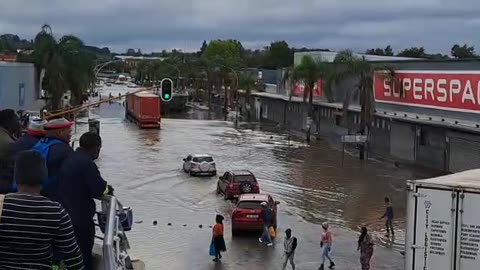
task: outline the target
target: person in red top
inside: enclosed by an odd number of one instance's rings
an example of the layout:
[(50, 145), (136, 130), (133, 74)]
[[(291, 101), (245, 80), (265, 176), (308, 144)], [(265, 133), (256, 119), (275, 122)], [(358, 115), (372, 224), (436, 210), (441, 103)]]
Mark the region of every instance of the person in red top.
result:
[(213, 261), (217, 262), (222, 258), (221, 253), (226, 251), (226, 247), (223, 235), (224, 231), (224, 228), (223, 223), (224, 217), (220, 215), (216, 215), (216, 223), (213, 228), (212, 241), (213, 245), (214, 243), (216, 253), (215, 257)]
[(334, 267), (335, 265), (331, 258), (330, 257), (331, 248), (333, 241), (332, 237), (332, 233), (328, 230), (329, 226), (325, 221), (322, 225), (322, 227), (324, 231), (322, 234), (321, 239), (320, 246), (322, 249), (322, 263), (319, 269), (319, 270), (323, 270), (324, 269), (324, 265), (326, 258), (330, 261), (330, 265), (329, 267), (330, 269)]

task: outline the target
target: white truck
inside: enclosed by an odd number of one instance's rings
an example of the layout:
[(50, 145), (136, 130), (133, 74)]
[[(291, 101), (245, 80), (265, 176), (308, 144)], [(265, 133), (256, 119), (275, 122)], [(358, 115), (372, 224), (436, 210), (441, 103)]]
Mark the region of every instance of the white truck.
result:
[(478, 169), (429, 179), (408, 181), (407, 188), (407, 227), (405, 256), (406, 256), (406, 270), (480, 270), (480, 169)]

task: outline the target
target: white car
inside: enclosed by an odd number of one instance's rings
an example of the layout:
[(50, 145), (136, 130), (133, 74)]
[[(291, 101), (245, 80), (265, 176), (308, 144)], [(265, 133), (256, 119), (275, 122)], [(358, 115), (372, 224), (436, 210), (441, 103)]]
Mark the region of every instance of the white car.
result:
[(216, 175), (217, 172), (215, 163), (211, 155), (203, 154), (193, 154), (195, 155), (190, 155), (183, 159), (184, 163), (183, 166), (183, 170), (191, 176), (198, 175)]

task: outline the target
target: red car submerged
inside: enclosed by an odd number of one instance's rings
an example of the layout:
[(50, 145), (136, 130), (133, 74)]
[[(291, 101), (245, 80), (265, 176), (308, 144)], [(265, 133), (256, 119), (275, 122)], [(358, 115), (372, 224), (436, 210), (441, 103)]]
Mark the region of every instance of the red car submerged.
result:
[(263, 213), (264, 209), (261, 203), (266, 202), (268, 207), (272, 210), (273, 225), (276, 230), (277, 224), (277, 206), (279, 202), (274, 200), (271, 195), (265, 194), (244, 194), (240, 196), (238, 201), (232, 213), (232, 235), (237, 235), (241, 231), (259, 231), (263, 230)]
[(236, 170), (225, 172), (223, 176), (219, 177), (219, 180), (217, 184), (217, 194), (223, 193), (225, 200), (229, 200), (242, 194), (251, 193), (259, 193), (260, 191), (258, 183), (253, 173), (247, 170)]

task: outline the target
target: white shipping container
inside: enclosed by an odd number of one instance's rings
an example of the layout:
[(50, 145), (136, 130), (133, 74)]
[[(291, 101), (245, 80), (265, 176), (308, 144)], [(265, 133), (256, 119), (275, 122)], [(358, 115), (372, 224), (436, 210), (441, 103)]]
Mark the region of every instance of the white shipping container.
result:
[(408, 181), (407, 194), (407, 212), (406, 257), (406, 270), (480, 270), (480, 170), (477, 169), (429, 179)]

